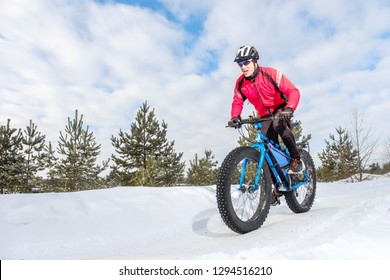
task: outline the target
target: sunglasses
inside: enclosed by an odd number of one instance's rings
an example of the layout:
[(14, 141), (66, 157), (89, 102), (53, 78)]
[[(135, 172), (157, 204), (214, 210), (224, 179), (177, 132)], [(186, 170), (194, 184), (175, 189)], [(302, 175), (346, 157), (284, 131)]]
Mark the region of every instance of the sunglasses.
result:
[(245, 60), (247, 61), (238, 62), (239, 67), (247, 66), (251, 61), (252, 60)]

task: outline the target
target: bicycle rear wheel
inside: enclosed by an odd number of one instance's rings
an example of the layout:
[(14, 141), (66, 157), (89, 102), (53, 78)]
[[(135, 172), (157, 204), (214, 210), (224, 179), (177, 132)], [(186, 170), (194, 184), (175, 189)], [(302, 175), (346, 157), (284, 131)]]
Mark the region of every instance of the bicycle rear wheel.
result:
[(272, 182), (268, 165), (264, 164), (261, 171), (261, 175), (257, 187), (255, 182), (260, 155), (259, 151), (250, 147), (238, 147), (229, 153), (223, 162), (218, 176), (217, 191), (217, 198), (218, 208), (221, 216), (226, 225), (232, 230), (238, 233), (243, 234), (258, 229), (264, 222), (269, 212), (270, 207)]
[(316, 175), (314, 163), (311, 156), (306, 150), (300, 149), (301, 159), (303, 163), (303, 170), (306, 172), (310, 179), (308, 183), (301, 186), (293, 191), (284, 193), (287, 204), (291, 211), (295, 213), (301, 213), (308, 212), (311, 208), (313, 204), (316, 193)]

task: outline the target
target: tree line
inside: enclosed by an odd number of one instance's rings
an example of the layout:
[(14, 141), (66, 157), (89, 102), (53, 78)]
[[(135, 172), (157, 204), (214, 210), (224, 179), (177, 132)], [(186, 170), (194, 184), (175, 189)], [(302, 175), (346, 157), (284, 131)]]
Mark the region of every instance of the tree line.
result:
[[(156, 118), (155, 109), (144, 102), (136, 114), (135, 121), (131, 123), (129, 131), (120, 130), (117, 136), (111, 136), (111, 142), (116, 152), (109, 158), (100, 163), (96, 163), (101, 149), (89, 127), (84, 125), (83, 115), (76, 110), (73, 118), (68, 117), (67, 123), (64, 130), (60, 132), (56, 148), (51, 142), (46, 143), (46, 138), (38, 129), (32, 119), (24, 130), (12, 127), (10, 118), (6, 124), (0, 126), (0, 193), (8, 192), (61, 191), (74, 191), (116, 186), (144, 186), (211, 185), (215, 184), (218, 172), (218, 164), (212, 151), (206, 148), (202, 157), (197, 155), (190, 161), (188, 169), (185, 173), (185, 164), (182, 160), (183, 153), (176, 152), (174, 146), (176, 142), (167, 140), (168, 124)], [(385, 173), (390, 171), (390, 161), (381, 166), (377, 163), (367, 164), (378, 141), (370, 138), (370, 131), (365, 128), (363, 115), (355, 109), (352, 120), (353, 126), (352, 134), (340, 127), (336, 128), (337, 135), (329, 135), (330, 140), (325, 140), (326, 148), (318, 155), (322, 164), (317, 170), (319, 181), (331, 181), (343, 179), (353, 176), (357, 180), (364, 180), (364, 173)], [(293, 127), (293, 132), (298, 142), (308, 142), (312, 135), (302, 136), (302, 124), (298, 120)], [(250, 126), (238, 141), (238, 145), (247, 145), (253, 141), (256, 133)], [(390, 159), (390, 137), (385, 148)], [(110, 166), (110, 172), (105, 177), (100, 174)]]
[(321, 164), (317, 171), (319, 179), (326, 182), (344, 179), (348, 179), (352, 181), (362, 181), (370, 177), (370, 174), (388, 174), (390, 171), (390, 137), (388, 135), (381, 153), (384, 163), (380, 164), (372, 159), (374, 151), (378, 148), (380, 139), (372, 135), (371, 127), (367, 126), (365, 120), (364, 111), (353, 108), (350, 118), (350, 129), (339, 126), (335, 128), (337, 134), (330, 134), (328, 140), (325, 140), (326, 147), (322, 152), (318, 154)]
[[(209, 185), (214, 184), (217, 172), (217, 163), (211, 150), (205, 150), (205, 156), (201, 158), (196, 155), (185, 175), (185, 164), (182, 160), (183, 153), (177, 153), (174, 148), (175, 141), (168, 141), (167, 136), (168, 125), (164, 121), (160, 122), (156, 118), (154, 110), (145, 101), (137, 113), (135, 120), (131, 125), (129, 132), (120, 130), (117, 136), (111, 136), (111, 142), (116, 152), (108, 159), (99, 164), (97, 159), (101, 152), (101, 145), (97, 143), (93, 133), (88, 126), (84, 125), (83, 115), (76, 110), (73, 119), (69, 117), (64, 130), (60, 132), (56, 148), (51, 142), (46, 143), (46, 137), (38, 129), (36, 124), (31, 120), (24, 130), (12, 127), (10, 118), (5, 125), (0, 125), (0, 193), (30, 192), (39, 191), (74, 191), (116, 186), (170, 186), (190, 184), (195, 185)], [(104, 177), (100, 174), (110, 166), (110, 173)]]

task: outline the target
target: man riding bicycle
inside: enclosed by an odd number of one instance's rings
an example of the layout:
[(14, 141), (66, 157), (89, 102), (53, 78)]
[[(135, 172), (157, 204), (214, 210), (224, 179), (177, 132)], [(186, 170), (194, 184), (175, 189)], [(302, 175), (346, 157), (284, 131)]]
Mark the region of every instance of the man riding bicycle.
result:
[(273, 68), (267, 67), (260, 67), (257, 62), (259, 59), (258, 51), (252, 46), (245, 45), (239, 48), (239, 49), (233, 62), (237, 62), (242, 72), (235, 85), (234, 94), (231, 111), (231, 118), (229, 122), (229, 126), (237, 127), (240, 123), (240, 116), (243, 109), (244, 101), (247, 100), (253, 105), (257, 111), (258, 116), (263, 117), (272, 116), (276, 119), (263, 122), (262, 132), (271, 140), (279, 144), (278, 135), (280, 135), (284, 143), (288, 149), (291, 157), (289, 174), (293, 174), (302, 172), (302, 162), (296, 144), (295, 138), (291, 130), (291, 118), (298, 105), (300, 97), (300, 92), (281, 72)]

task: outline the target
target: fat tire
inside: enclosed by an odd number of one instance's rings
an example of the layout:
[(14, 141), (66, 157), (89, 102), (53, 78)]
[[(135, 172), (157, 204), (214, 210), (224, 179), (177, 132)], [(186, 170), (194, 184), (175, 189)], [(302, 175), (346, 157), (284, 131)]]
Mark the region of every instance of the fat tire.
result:
[[(310, 179), (310, 182), (300, 187), (293, 191), (284, 193), (285, 198), (288, 206), (292, 212), (297, 213), (304, 213), (309, 211), (313, 205), (316, 193), (316, 175), (314, 163), (311, 156), (306, 150), (300, 149), (301, 159)], [(302, 201), (298, 201), (298, 197), (302, 199)], [(302, 198), (302, 193), (304, 193), (304, 197)]]
[[(219, 212), (223, 220), (228, 227), (235, 232), (242, 234), (248, 233), (261, 227), (265, 220), (269, 212), (271, 198), (272, 184), (270, 171), (267, 164), (264, 164), (262, 170), (262, 178), (260, 182), (261, 186), (257, 191), (263, 190), (259, 193), (259, 202), (256, 210), (251, 218), (245, 221), (240, 218), (235, 211), (232, 199), (232, 183), (235, 170), (241, 161), (246, 158), (257, 166), (260, 156), (260, 152), (254, 148), (248, 147), (238, 147), (230, 152), (223, 161), (218, 176), (216, 195)], [(242, 195), (250, 195), (245, 193)]]

